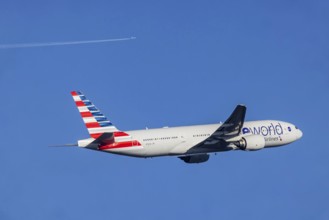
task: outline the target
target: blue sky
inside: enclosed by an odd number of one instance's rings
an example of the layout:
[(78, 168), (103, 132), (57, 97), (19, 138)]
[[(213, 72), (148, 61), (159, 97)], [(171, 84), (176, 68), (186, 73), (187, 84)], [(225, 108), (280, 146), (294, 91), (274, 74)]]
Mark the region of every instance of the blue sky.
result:
[[(0, 182), (0, 219), (146, 219), (310, 219), (328, 219), (329, 150), (327, 140), (329, 97), (329, 18), (327, 1), (115, 1), (13, 1), (0, 1), (0, 44), (86, 40), (136, 36), (136, 40), (112, 43), (5, 50), (0, 50), (0, 88), (2, 103), (1, 113)], [(212, 156), (206, 164), (188, 165), (174, 157), (147, 159), (129, 158), (75, 148), (49, 148), (48, 145), (70, 143), (88, 136), (69, 93), (77, 89), (82, 90), (120, 129), (127, 130), (171, 126), (213, 123), (225, 120), (237, 104), (243, 103), (248, 106), (246, 120), (277, 119), (294, 123), (304, 131), (304, 137), (297, 142), (284, 147), (253, 152), (227, 152)]]

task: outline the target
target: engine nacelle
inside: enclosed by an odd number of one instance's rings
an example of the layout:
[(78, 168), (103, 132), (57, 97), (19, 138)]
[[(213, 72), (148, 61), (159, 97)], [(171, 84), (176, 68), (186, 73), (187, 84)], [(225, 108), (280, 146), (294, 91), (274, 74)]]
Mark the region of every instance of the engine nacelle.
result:
[(180, 157), (178, 157), (182, 160), (187, 163), (200, 163), (208, 161), (210, 156), (207, 154), (201, 154), (197, 155), (185, 156)]
[(249, 135), (241, 138), (241, 140), (237, 141), (235, 144), (236, 146), (242, 150), (253, 151), (263, 149), (265, 146), (265, 140), (263, 136), (259, 135)]

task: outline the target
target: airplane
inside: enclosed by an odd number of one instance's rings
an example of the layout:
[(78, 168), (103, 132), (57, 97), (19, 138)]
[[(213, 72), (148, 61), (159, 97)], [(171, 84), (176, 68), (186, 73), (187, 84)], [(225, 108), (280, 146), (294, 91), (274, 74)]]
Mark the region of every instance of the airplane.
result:
[(65, 146), (74, 146), (109, 153), (134, 157), (147, 158), (165, 156), (175, 156), (187, 163), (200, 163), (208, 161), (211, 153), (235, 150), (252, 151), (281, 146), (289, 144), (301, 138), (303, 134), (299, 128), (291, 123), (274, 120), (245, 121), (246, 106), (242, 105), (237, 105), (233, 112), (224, 123), (191, 126), (171, 127), (126, 131), (121, 131), (89, 100), (86, 97), (81, 91), (72, 91), (71, 94), (89, 133), (90, 138), (80, 140), (75, 144)]

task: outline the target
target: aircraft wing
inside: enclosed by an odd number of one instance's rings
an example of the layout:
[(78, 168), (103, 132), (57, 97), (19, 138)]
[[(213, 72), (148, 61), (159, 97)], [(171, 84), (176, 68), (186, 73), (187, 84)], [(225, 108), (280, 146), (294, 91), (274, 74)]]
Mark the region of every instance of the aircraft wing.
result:
[(239, 135), (243, 126), (246, 112), (246, 107), (243, 105), (238, 105), (230, 116), (223, 124), (219, 126), (217, 130), (205, 140), (198, 144), (198, 146), (202, 146), (206, 147), (208, 145), (217, 145), (221, 143), (226, 142), (226, 140), (233, 138)]

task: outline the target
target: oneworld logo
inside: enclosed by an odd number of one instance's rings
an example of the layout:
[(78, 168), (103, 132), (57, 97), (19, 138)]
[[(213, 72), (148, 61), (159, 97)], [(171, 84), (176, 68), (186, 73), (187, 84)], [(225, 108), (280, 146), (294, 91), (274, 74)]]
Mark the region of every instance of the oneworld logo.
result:
[(242, 128), (242, 133), (245, 134), (251, 133), (251, 134), (267, 136), (270, 135), (282, 135), (283, 133), (283, 129), (280, 123), (279, 123), (275, 125), (272, 122), (269, 126), (265, 126), (251, 127), (246, 127)]

